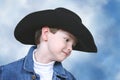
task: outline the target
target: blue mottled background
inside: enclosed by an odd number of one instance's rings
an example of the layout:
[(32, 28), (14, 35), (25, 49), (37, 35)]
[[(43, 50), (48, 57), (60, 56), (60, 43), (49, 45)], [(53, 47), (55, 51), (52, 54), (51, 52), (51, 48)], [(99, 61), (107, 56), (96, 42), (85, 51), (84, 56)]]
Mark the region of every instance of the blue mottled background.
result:
[(82, 18), (83, 22), (92, 33), (94, 37), (96, 44), (98, 48), (98, 52), (97, 54), (91, 53), (91, 54), (83, 52), (73, 51), (71, 56), (64, 61), (63, 63), (65, 68), (71, 72), (72, 72), (75, 77), (79, 80), (120, 80), (120, 30), (120, 0), (0, 0), (0, 50), (0, 65), (2, 65), (10, 63), (19, 59), (25, 56), (27, 53), (31, 45), (24, 45), (15, 40), (14, 35), (14, 29), (18, 22), (26, 15), (31, 12), (47, 9), (53, 9), (57, 7), (64, 7), (70, 9), (75, 12)]

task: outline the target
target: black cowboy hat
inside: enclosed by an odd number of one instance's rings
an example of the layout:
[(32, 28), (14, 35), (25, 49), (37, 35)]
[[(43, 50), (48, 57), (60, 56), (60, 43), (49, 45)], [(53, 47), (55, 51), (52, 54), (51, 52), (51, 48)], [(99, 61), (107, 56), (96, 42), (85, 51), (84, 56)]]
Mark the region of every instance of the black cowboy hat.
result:
[(53, 9), (46, 10), (34, 12), (24, 17), (17, 25), (15, 29), (14, 34), (15, 38), (22, 43), (25, 44), (35, 45), (35, 34), (36, 30), (40, 29), (44, 26), (48, 26), (50, 27), (62, 29), (69, 32), (74, 35), (77, 39), (78, 41), (77, 45), (72, 49), (75, 50), (76, 50), (88, 52), (97, 52), (97, 48), (94, 41), (93, 37), (89, 30), (83, 25), (81, 19), (78, 15), (71, 11), (67, 9), (63, 8), (57, 8), (53, 10)]

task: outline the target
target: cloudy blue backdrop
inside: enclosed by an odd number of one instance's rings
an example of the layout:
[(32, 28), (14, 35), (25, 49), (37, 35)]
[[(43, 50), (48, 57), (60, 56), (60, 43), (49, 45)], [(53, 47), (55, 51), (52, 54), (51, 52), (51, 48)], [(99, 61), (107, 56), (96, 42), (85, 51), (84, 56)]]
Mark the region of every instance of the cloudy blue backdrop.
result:
[(0, 65), (3, 65), (14, 61), (19, 59), (23, 57), (27, 54), (27, 52), (30, 47), (22, 44), (15, 40), (13, 33), (16, 25), (24, 16), (31, 12), (40, 10), (49, 9), (53, 9), (57, 7), (64, 7), (72, 10), (75, 12), (82, 18), (83, 22), (92, 33), (95, 39), (98, 48), (98, 52), (97, 54), (91, 53), (92, 54), (81, 52), (73, 51), (71, 56), (64, 61), (63, 63), (65, 68), (72, 72), (75, 77), (79, 80), (120, 80), (120, 30), (120, 0), (33, 0), (0, 0), (0, 50)]

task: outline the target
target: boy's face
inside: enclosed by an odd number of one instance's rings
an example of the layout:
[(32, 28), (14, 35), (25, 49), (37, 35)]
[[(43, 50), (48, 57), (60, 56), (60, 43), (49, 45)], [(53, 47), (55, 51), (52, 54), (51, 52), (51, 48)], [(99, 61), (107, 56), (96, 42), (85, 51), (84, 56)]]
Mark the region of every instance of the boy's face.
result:
[(58, 61), (60, 62), (67, 58), (71, 53), (72, 49), (75, 45), (76, 44), (75, 39), (75, 37), (71, 34), (67, 32), (62, 30), (59, 30), (54, 34), (50, 32), (49, 32), (48, 36), (47, 45), (48, 51), (51, 57), (51, 60)]

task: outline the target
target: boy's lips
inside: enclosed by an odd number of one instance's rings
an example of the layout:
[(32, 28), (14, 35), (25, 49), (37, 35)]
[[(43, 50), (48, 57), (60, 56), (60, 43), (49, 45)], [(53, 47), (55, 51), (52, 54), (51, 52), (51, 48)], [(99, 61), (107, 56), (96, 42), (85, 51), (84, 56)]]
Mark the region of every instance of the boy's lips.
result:
[(63, 51), (64, 54), (69, 55), (71, 53)]

